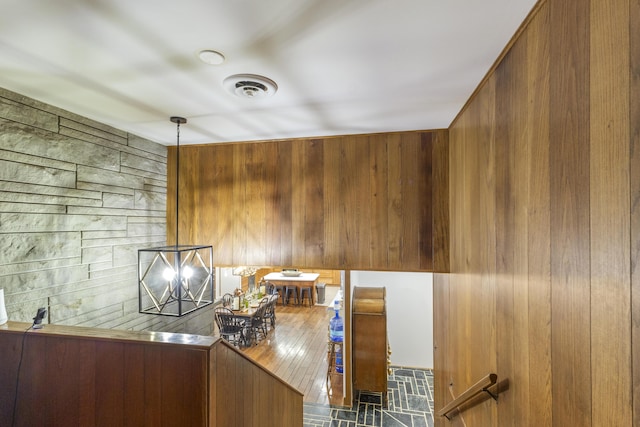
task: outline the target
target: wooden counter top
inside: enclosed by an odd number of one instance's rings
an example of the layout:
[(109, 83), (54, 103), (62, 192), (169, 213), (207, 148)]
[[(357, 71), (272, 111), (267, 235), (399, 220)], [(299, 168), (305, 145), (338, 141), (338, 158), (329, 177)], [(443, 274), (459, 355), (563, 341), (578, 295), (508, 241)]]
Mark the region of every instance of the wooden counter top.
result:
[(318, 279), (319, 275), (318, 273), (302, 273), (298, 276), (286, 276), (279, 272), (273, 272), (264, 276), (264, 280), (269, 281), (289, 281), (293, 282), (302, 281), (314, 281)]
[[(126, 342), (133, 341), (143, 343), (168, 344), (176, 344), (199, 348), (210, 348), (220, 337), (164, 332), (135, 331), (96, 328), (48, 324), (44, 324), (42, 329), (29, 329), (29, 334), (49, 336), (61, 336), (72, 337), (78, 339), (106, 340), (120, 342)], [(12, 333), (24, 333), (31, 325), (30, 323), (9, 321), (5, 324), (0, 326), (0, 331), (6, 331)]]

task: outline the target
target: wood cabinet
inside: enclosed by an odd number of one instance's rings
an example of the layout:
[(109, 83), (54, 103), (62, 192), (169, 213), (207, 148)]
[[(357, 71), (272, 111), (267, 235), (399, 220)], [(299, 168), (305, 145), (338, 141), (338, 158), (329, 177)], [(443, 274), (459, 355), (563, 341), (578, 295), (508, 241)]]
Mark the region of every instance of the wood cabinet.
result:
[(341, 270), (331, 270), (317, 269), (313, 269), (308, 272), (320, 274), (317, 280), (318, 283), (324, 283), (328, 285), (341, 285), (341, 278), (340, 276)]
[(354, 287), (353, 298), (352, 320), (353, 342), (353, 390), (382, 392), (386, 407), (387, 380), (389, 347), (387, 333), (386, 302), (386, 289), (382, 287)]

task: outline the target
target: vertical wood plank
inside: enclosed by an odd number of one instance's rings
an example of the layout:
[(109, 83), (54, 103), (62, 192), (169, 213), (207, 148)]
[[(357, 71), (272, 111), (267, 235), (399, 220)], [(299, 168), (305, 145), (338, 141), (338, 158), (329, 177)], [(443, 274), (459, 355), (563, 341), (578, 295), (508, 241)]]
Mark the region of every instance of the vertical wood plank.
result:
[(449, 160), (448, 164), (449, 170), (449, 211), (450, 257), (450, 269), (452, 273), (461, 271), (465, 260), (462, 251), (462, 245), (459, 244), (458, 238), (462, 221), (464, 196), (461, 190), (464, 173), (464, 167), (463, 144), (465, 115), (456, 122), (456, 126), (451, 129), (449, 133)]
[(306, 236), (304, 203), (305, 199), (305, 172), (303, 167), (304, 163), (306, 140), (295, 141), (293, 145), (291, 160), (292, 158), (291, 169), (292, 185), (290, 194), (292, 211), (291, 221), (292, 237), (292, 248), (294, 248), (292, 255), (292, 265), (299, 266), (305, 265), (305, 244)]
[(232, 257), (234, 265), (247, 265), (248, 236), (247, 209), (247, 188), (248, 184), (245, 179), (246, 174), (245, 159), (248, 148), (247, 144), (232, 145), (233, 155), (231, 161), (233, 170), (232, 191), (232, 203), (228, 208), (232, 215), (233, 221), (229, 221), (231, 225), (232, 233)]
[(162, 407), (162, 375), (163, 369), (161, 352), (145, 346), (144, 359), (144, 363), (145, 367), (144, 372), (145, 377), (144, 398), (144, 404), (143, 409), (145, 425), (149, 426), (158, 425), (162, 425), (162, 412), (157, 409)]
[(166, 245), (175, 245), (176, 227), (176, 199), (175, 195), (176, 193), (176, 154), (177, 152), (176, 147), (167, 147), (167, 173), (166, 204)]
[(233, 163), (232, 163), (234, 148), (230, 145), (223, 145), (212, 151), (202, 148), (199, 152), (213, 152), (212, 156), (201, 155), (201, 158), (207, 158), (213, 169), (208, 173), (213, 175), (213, 179), (207, 177), (203, 182), (207, 183), (212, 195), (207, 199), (208, 212), (204, 216), (212, 221), (207, 221), (210, 239), (204, 238), (202, 242), (208, 241), (212, 243), (214, 249), (215, 263), (219, 265), (233, 265), (233, 222), (228, 219), (237, 215), (233, 197), (234, 185)]
[[(423, 214), (421, 203), (425, 196), (424, 192), (425, 187), (419, 178), (422, 171), (432, 171), (425, 168), (424, 153), (421, 148), (421, 139), (419, 134), (415, 133), (407, 140), (405, 139), (401, 145), (400, 161), (401, 177), (401, 203), (400, 207), (402, 215), (401, 250), (401, 261), (411, 265), (419, 266), (421, 262), (420, 250), (421, 222), (426, 221), (428, 225), (424, 225), (425, 229), (430, 226), (431, 217)], [(427, 256), (431, 257), (431, 251), (429, 247)], [(401, 264), (391, 267), (401, 269)]]
[(189, 349), (181, 351), (180, 357), (181, 361), (181, 366), (184, 366), (182, 384), (182, 399), (179, 403), (177, 411), (181, 410), (189, 414), (190, 423), (193, 425), (199, 425), (204, 426), (207, 419), (207, 408), (202, 402), (207, 402), (208, 390), (210, 379), (207, 375), (208, 371), (207, 366), (207, 362), (209, 351), (200, 349)]
[(82, 391), (78, 401), (79, 419), (81, 425), (94, 425), (97, 412), (96, 408), (98, 407), (96, 384), (97, 371), (96, 366), (92, 361), (96, 359), (96, 345), (88, 340), (83, 342), (78, 342), (78, 352), (82, 363), (76, 368), (76, 375), (81, 379), (79, 383)]
[(145, 358), (145, 350), (143, 345), (131, 345), (126, 347), (123, 361), (125, 373), (124, 378), (123, 394), (122, 392), (124, 420), (123, 425), (129, 427), (143, 426), (145, 421), (144, 419), (145, 411), (140, 409), (149, 403), (145, 398), (145, 373), (146, 369)]
[(345, 265), (344, 225), (342, 220), (344, 212), (344, 193), (342, 190), (341, 149), (340, 139), (327, 139), (324, 144), (324, 176), (323, 180), (324, 192), (325, 250), (323, 260), (326, 265)]
[(420, 134), (419, 158), (421, 163), (417, 166), (419, 171), (414, 178), (420, 190), (417, 191), (418, 198), (416, 201), (420, 213), (416, 227), (418, 227), (418, 245), (419, 249), (415, 252), (418, 258), (417, 264), (422, 269), (429, 271), (433, 271), (434, 267), (434, 243), (435, 237), (433, 215), (435, 209), (434, 202), (435, 181), (433, 178), (434, 174), (433, 157), (437, 132)]
[[(530, 130), (529, 103), (527, 84), (529, 77), (529, 70), (524, 67), (518, 67), (513, 82), (516, 91), (511, 95), (514, 112), (514, 120), (510, 127), (514, 145), (513, 150), (514, 154), (513, 169), (514, 223), (513, 308), (513, 371), (514, 385), (518, 384), (513, 393), (516, 403), (513, 413), (514, 421), (530, 419), (529, 405), (521, 404), (536, 398), (530, 395), (530, 358), (531, 350), (528, 339), (529, 327), (529, 296), (528, 287), (529, 253), (528, 237), (529, 233), (529, 205), (530, 171), (529, 144), (533, 142), (526, 137)], [(514, 61), (523, 64), (527, 63), (528, 40), (522, 37), (512, 48)]]
[[(16, 390), (18, 367), (20, 363), (20, 359), (22, 350), (22, 336), (19, 334), (14, 334), (6, 337), (2, 346), (0, 346), (0, 359), (7, 369), (0, 370), (0, 384), (3, 384), (0, 388), (0, 402), (14, 402)], [(13, 405), (0, 405), (0, 420), (5, 420), (6, 423), (10, 425), (13, 423)]]
[(387, 208), (389, 201), (388, 185), (387, 187), (389, 167), (387, 163), (388, 151), (387, 139), (385, 135), (379, 134), (369, 136), (370, 148), (369, 167), (370, 171), (371, 215), (371, 263), (382, 268), (388, 268), (389, 264), (388, 253), (388, 240), (387, 242), (389, 220), (388, 217), (389, 213)]
[(402, 162), (402, 144), (398, 135), (390, 135), (388, 139), (388, 195), (388, 229), (389, 233), (388, 240), (388, 259), (390, 268), (401, 264), (403, 239), (402, 184), (402, 172), (401, 168)]
[(349, 188), (353, 184), (350, 180), (353, 172), (350, 168), (348, 160), (353, 152), (353, 147), (349, 144), (344, 144), (339, 147), (338, 172), (340, 178), (339, 187), (341, 194), (338, 213), (339, 215), (338, 220), (342, 223), (340, 228), (341, 234), (340, 239), (341, 243), (340, 256), (341, 256), (340, 263), (343, 265), (349, 265), (354, 261), (352, 254), (355, 249), (354, 247), (357, 243), (355, 234), (356, 230), (352, 222), (347, 219), (350, 214), (358, 215), (354, 211), (358, 209), (358, 206), (354, 206), (354, 210), (351, 210), (354, 204), (353, 195)]
[(514, 344), (515, 326), (514, 303), (515, 294), (514, 287), (516, 230), (515, 225), (516, 193), (515, 184), (516, 176), (515, 163), (517, 138), (515, 126), (519, 112), (514, 98), (517, 90), (517, 71), (513, 65), (519, 60), (515, 57), (518, 46), (514, 46), (505, 57), (496, 72), (496, 140), (495, 149), (496, 227), (496, 288), (497, 292), (496, 307), (497, 373), (498, 377), (511, 379), (509, 391), (502, 394), (501, 398), (506, 404), (497, 406), (499, 423), (514, 424), (517, 396), (521, 387), (527, 385), (519, 383), (524, 379), (516, 375), (516, 368), (514, 364)]
[[(451, 129), (449, 137), (450, 149), (450, 204), (451, 268), (452, 274), (449, 275), (449, 286), (448, 301), (434, 301), (434, 308), (436, 304), (448, 303), (449, 324), (448, 331), (459, 331), (460, 333), (451, 334), (449, 340), (443, 341), (448, 344), (446, 348), (446, 361), (444, 366), (440, 367), (436, 365), (436, 370), (445, 369), (446, 381), (434, 384), (435, 388), (442, 387), (442, 391), (436, 393), (443, 397), (443, 406), (454, 398), (451, 392), (452, 385), (457, 381), (459, 364), (459, 359), (450, 356), (454, 354), (462, 354), (463, 349), (459, 345), (461, 338), (467, 336), (466, 326), (461, 318), (460, 313), (465, 308), (460, 291), (463, 285), (463, 280), (467, 260), (464, 255), (464, 247), (461, 243), (459, 237), (463, 228), (462, 219), (465, 200), (464, 187), (465, 166), (464, 145), (464, 139), (467, 117), (466, 115), (458, 121), (456, 128)], [(436, 412), (439, 406), (435, 406)]]
[(590, 13), (591, 24), (590, 47), (590, 161), (591, 267), (591, 323), (592, 425), (631, 425), (632, 413), (629, 403), (632, 399), (631, 382), (631, 339), (630, 263), (629, 146), (629, 23), (628, 19), (629, 0), (615, 0), (606, 2), (592, 1)]
[[(107, 426), (124, 425), (124, 387), (125, 382), (124, 359), (124, 345), (120, 343), (106, 342), (96, 342), (95, 364), (102, 368), (96, 370), (95, 377), (95, 387), (96, 393), (95, 398), (97, 403), (94, 424), (97, 426)], [(122, 390), (123, 392), (115, 393), (114, 390)]]
[[(464, 227), (464, 218), (466, 210), (467, 196), (465, 188), (466, 180), (466, 149), (468, 145), (465, 138), (470, 128), (471, 114), (465, 114), (451, 130), (449, 135), (450, 157), (450, 231), (451, 269), (452, 273), (448, 277), (448, 293), (444, 294), (445, 299), (434, 301), (434, 307), (440, 305), (446, 305), (447, 315), (447, 338), (438, 346), (445, 354), (444, 366), (436, 364), (436, 377), (441, 369), (443, 381), (435, 381), (436, 394), (442, 397), (441, 405), (436, 404), (435, 409), (443, 406), (454, 398), (454, 389), (459, 381), (464, 381), (463, 372), (468, 369), (467, 350), (464, 346), (469, 341), (470, 335), (469, 326), (464, 315), (467, 311), (469, 298), (465, 294), (465, 285), (467, 280), (470, 261), (466, 254), (472, 239), (467, 240), (467, 246), (461, 238), (466, 231)], [(448, 422), (440, 419), (440, 426)], [(442, 343), (446, 344), (443, 350)]]
[(442, 273), (450, 271), (450, 216), (449, 209), (450, 205), (449, 186), (450, 182), (449, 153), (449, 132), (443, 130), (436, 133), (434, 137), (432, 169), (433, 195), (432, 205), (433, 207), (433, 261), (433, 271)]
[[(345, 217), (350, 225), (347, 233), (352, 236), (351, 242), (353, 245), (348, 248), (348, 265), (371, 265), (371, 252), (370, 248), (371, 234), (371, 212), (369, 208), (371, 204), (370, 191), (370, 176), (369, 169), (370, 147), (368, 136), (358, 136), (351, 140), (346, 160), (348, 165), (347, 170), (348, 176), (347, 183), (349, 191), (349, 201), (345, 211)], [(417, 239), (417, 234), (412, 238)]]
[(201, 178), (198, 173), (200, 169), (200, 163), (195, 150), (184, 151), (181, 147), (180, 153), (179, 206), (179, 235), (178, 237), (180, 245), (201, 244), (198, 240), (197, 231), (199, 229), (198, 220), (195, 216), (200, 217), (199, 213), (201, 206), (199, 202), (202, 190), (202, 185), (198, 182)]
[(369, 163), (369, 151), (366, 137), (360, 136), (353, 136), (348, 138), (340, 148), (341, 156), (340, 160), (341, 190), (344, 195), (340, 209), (343, 226), (344, 258), (345, 265), (361, 265), (368, 263), (370, 258), (369, 241), (369, 234), (370, 200), (368, 191), (361, 190), (370, 188), (368, 167)]
[[(480, 340), (472, 340), (471, 351), (477, 356), (470, 356), (473, 378), (466, 378), (467, 387), (489, 372), (498, 372), (498, 355), (489, 349), (494, 348), (501, 348), (502, 344), (498, 345), (498, 307), (497, 224), (496, 188), (497, 176), (496, 167), (497, 145), (495, 124), (496, 120), (496, 78), (490, 78), (482, 91), (484, 95), (481, 102), (477, 104), (472, 115), (471, 137), (473, 149), (466, 153), (465, 167), (468, 172), (465, 180), (468, 186), (466, 208), (470, 213), (475, 211), (479, 214), (470, 216), (465, 225), (465, 234), (458, 236), (468, 248), (465, 256), (474, 261), (467, 270), (466, 285), (469, 292), (469, 298), (466, 302), (471, 307), (470, 314), (466, 321), (472, 325), (472, 336), (480, 337)], [(497, 406), (488, 401), (470, 417), (464, 418), (474, 424), (498, 427)], [(465, 236), (476, 232), (478, 237), (472, 245), (467, 245)]]
[(548, 27), (549, 23), (549, 7), (541, 7), (533, 19), (527, 33), (527, 67), (529, 71), (527, 92), (530, 107), (527, 111), (527, 126), (529, 130), (525, 136), (528, 141), (529, 178), (528, 223), (528, 286), (529, 300), (528, 313), (529, 327), (527, 332), (529, 355), (529, 380), (530, 394), (529, 407), (530, 425), (552, 425), (551, 332), (551, 289), (550, 218), (549, 145), (549, 47)]
[[(193, 163), (193, 174), (198, 181), (208, 181), (195, 183), (193, 184), (198, 187), (196, 192), (193, 195), (194, 204), (193, 209), (193, 213), (190, 218), (191, 225), (190, 230), (190, 236), (194, 244), (213, 244), (212, 241), (203, 242), (199, 240), (199, 235), (198, 230), (205, 229), (210, 226), (212, 220), (211, 215), (206, 214), (211, 203), (209, 199), (213, 191), (210, 180), (214, 179), (211, 172), (214, 168), (212, 164), (208, 162), (210, 156), (203, 152), (200, 147), (196, 147), (191, 153)], [(214, 253), (217, 248), (214, 247)]]
[(632, 389), (633, 425), (640, 425), (640, 364), (636, 362), (640, 359), (640, 1), (636, 0), (630, 2), (629, 26), (630, 30), (630, 88), (629, 92), (630, 104), (630, 198), (631, 217), (630, 221), (631, 251), (630, 255), (631, 271), (632, 336)]
[(246, 260), (244, 263), (248, 265), (261, 265), (265, 258), (266, 250), (266, 210), (266, 190), (269, 186), (265, 181), (265, 168), (266, 150), (264, 144), (246, 144), (245, 172), (244, 175), (246, 197), (245, 220), (247, 236), (246, 244)]
[(324, 152), (323, 141), (319, 139), (314, 139), (309, 141), (306, 145), (304, 160), (305, 187), (304, 204), (304, 222), (306, 231), (305, 236), (305, 260), (304, 265), (318, 267), (322, 267), (319, 262), (324, 259), (324, 235), (325, 237), (323, 212), (324, 204), (324, 189), (323, 185), (324, 161)]
[(265, 143), (265, 158), (270, 160), (265, 165), (264, 185), (265, 197), (265, 216), (263, 225), (265, 229), (265, 242), (262, 243), (265, 251), (265, 259), (272, 259), (278, 265), (282, 265), (282, 252), (285, 245), (283, 241), (282, 228), (283, 223), (280, 210), (281, 199), (279, 189), (281, 182), (279, 178), (279, 169), (278, 146), (275, 142)]
[(293, 265), (294, 243), (293, 229), (291, 226), (293, 219), (292, 215), (294, 209), (293, 202), (291, 198), (293, 182), (292, 170), (293, 154), (293, 147), (294, 143), (291, 141), (286, 141), (278, 144), (278, 157), (279, 161), (278, 180), (278, 199), (281, 224), (281, 239), (282, 243), (281, 250), (281, 265)]
[[(434, 366), (439, 367), (434, 372), (434, 408), (443, 408), (449, 400), (446, 393), (448, 381), (451, 374), (449, 364), (452, 358), (448, 357), (450, 345), (449, 338), (454, 332), (450, 330), (451, 326), (449, 315), (450, 306), (449, 293), (449, 279), (450, 275), (437, 273), (433, 275), (434, 311), (434, 324), (433, 328), (434, 334)], [(442, 427), (446, 425), (446, 420), (442, 417), (434, 416), (434, 425), (437, 427)]]
[[(46, 425), (54, 414), (54, 399), (45, 399), (45, 390), (49, 387), (55, 387), (55, 378), (49, 375), (47, 368), (49, 358), (43, 358), (42, 354), (47, 354), (49, 344), (46, 337), (38, 336), (31, 332), (21, 335), (19, 351), (23, 360), (20, 368), (18, 384), (12, 383), (16, 386), (17, 396), (14, 425), (18, 426), (31, 424), (36, 425)], [(40, 410), (34, 412), (32, 403), (34, 399), (42, 403)], [(43, 378), (47, 387), (41, 387)]]
[(233, 403), (234, 409), (232, 417), (234, 422), (239, 425), (248, 426), (250, 425), (249, 414), (252, 409), (245, 407), (247, 406), (245, 401), (246, 397), (244, 393), (246, 383), (249, 379), (252, 372), (248, 369), (244, 369), (240, 359), (234, 355), (229, 361), (235, 365), (234, 369), (236, 373), (233, 379), (235, 383), (233, 389), (228, 391), (233, 397)]
[(578, 0), (550, 2), (550, 35), (553, 40), (550, 51), (550, 89), (554, 96), (550, 110), (551, 229), (552, 317), (552, 346), (553, 396), (566, 396), (553, 401), (553, 420), (555, 425), (592, 425), (591, 371), (590, 348), (590, 304), (589, 201), (589, 50), (588, 46), (589, 4)]
[[(80, 399), (80, 393), (79, 380), (76, 371), (81, 362), (77, 346), (71, 339), (63, 338), (58, 339), (46, 338), (47, 351), (43, 354), (49, 354), (45, 361), (45, 373), (49, 388), (58, 390), (47, 400), (45, 424), (60, 425), (79, 425), (79, 418), (78, 403)], [(40, 353), (37, 357), (43, 357)], [(27, 412), (31, 410), (26, 408)]]
[(176, 410), (182, 401), (183, 390), (181, 386), (181, 381), (182, 373), (176, 367), (181, 365), (179, 355), (175, 351), (170, 348), (165, 348), (160, 351), (162, 372), (160, 379), (160, 389), (162, 404), (160, 408), (162, 424), (173, 425), (184, 423), (187, 424), (187, 417)]
[(209, 351), (208, 369), (207, 376), (209, 379), (208, 388), (209, 392), (207, 422), (208, 420), (208, 427), (217, 425), (216, 420), (217, 413), (223, 409), (220, 409), (218, 404), (220, 397), (218, 393), (217, 385), (220, 380), (216, 367), (219, 365), (219, 348), (224, 347), (221, 345), (217, 345)]
[(232, 415), (236, 409), (234, 405), (234, 396), (229, 390), (233, 390), (233, 379), (235, 375), (235, 365), (230, 363), (230, 352), (232, 351), (225, 346), (218, 346), (216, 349), (217, 360), (216, 371), (216, 393), (218, 396), (218, 402), (217, 411), (215, 415), (216, 425), (232, 425), (233, 421)]

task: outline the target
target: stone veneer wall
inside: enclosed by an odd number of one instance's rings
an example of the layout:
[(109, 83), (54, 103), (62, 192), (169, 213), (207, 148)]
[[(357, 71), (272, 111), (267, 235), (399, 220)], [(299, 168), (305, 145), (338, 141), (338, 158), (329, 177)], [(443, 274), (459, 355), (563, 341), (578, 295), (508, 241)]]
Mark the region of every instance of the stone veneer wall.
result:
[(119, 329), (164, 331), (209, 334), (213, 331), (212, 310), (207, 308), (180, 319), (138, 314), (137, 249), (166, 244), (166, 147), (156, 143), (0, 88), (0, 247), (0, 288), (4, 288), (6, 305), (10, 320), (30, 322), (38, 307), (48, 307), (50, 323)]

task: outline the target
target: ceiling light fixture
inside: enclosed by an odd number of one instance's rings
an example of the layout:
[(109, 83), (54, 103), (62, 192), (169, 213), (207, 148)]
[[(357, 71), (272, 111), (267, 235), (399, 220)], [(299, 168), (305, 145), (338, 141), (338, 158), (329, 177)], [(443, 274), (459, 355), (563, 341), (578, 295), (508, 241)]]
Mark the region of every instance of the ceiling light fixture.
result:
[(138, 250), (138, 270), (139, 312), (144, 313), (180, 317), (213, 303), (214, 299), (212, 246), (195, 245), (191, 246), (179, 246), (179, 206), (180, 148), (180, 126), (188, 121), (182, 117), (171, 117), (170, 121), (177, 124), (177, 135), (175, 181), (175, 244), (166, 246)]
[(238, 74), (227, 77), (223, 82), (223, 85), (227, 91), (239, 97), (251, 99), (262, 98), (272, 96), (275, 94), (278, 88), (277, 84), (272, 80), (266, 77), (252, 74)]
[(198, 54), (199, 59), (204, 63), (210, 65), (219, 65), (225, 62), (225, 56), (221, 53), (213, 50), (201, 50)]
[(249, 266), (240, 266), (233, 268), (232, 273), (232, 274), (238, 276), (247, 277), (255, 275), (258, 269), (257, 267)]

